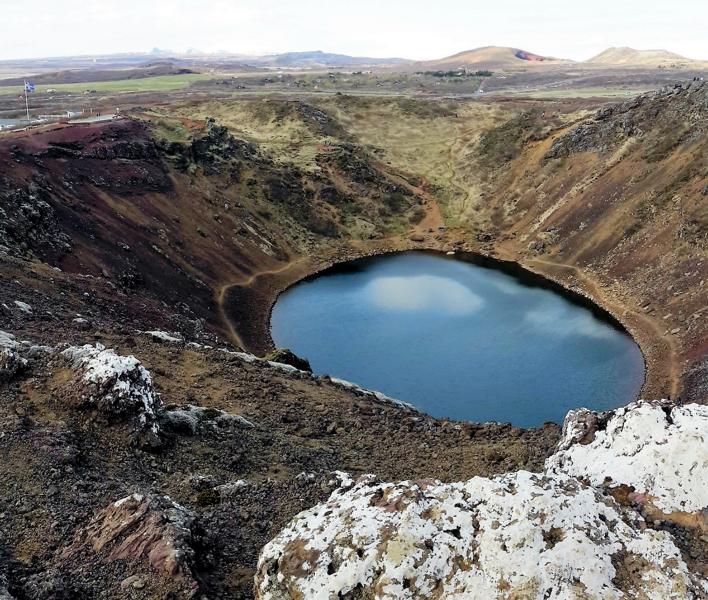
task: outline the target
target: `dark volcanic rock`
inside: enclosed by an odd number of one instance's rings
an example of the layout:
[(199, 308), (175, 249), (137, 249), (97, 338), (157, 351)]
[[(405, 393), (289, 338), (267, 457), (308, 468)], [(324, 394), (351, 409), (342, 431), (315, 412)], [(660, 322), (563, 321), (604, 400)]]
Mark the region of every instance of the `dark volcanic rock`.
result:
[(70, 251), (72, 247), (69, 237), (60, 229), (55, 212), (48, 202), (49, 192), (39, 185), (31, 184), (25, 189), (12, 189), (9, 181), (0, 182), (0, 249), (13, 256), (22, 257), (35, 256), (58, 258)]
[(322, 135), (343, 138), (347, 138), (347, 133), (337, 120), (336, 120), (323, 110), (300, 100), (297, 104), (297, 111), (302, 120), (316, 132)]
[(708, 86), (701, 82), (688, 82), (644, 94), (630, 100), (605, 107), (598, 110), (593, 119), (580, 123), (568, 133), (556, 139), (551, 148), (544, 156), (544, 160), (566, 157), (579, 152), (596, 151), (607, 151), (628, 138), (635, 137), (641, 138), (647, 130), (658, 126), (665, 130), (662, 142), (668, 149), (668, 144), (678, 144), (702, 134), (706, 128), (706, 115), (708, 111)]
[(193, 159), (203, 167), (206, 174), (216, 174), (221, 171), (220, 165), (235, 159), (242, 159), (251, 160), (256, 159), (258, 152), (256, 147), (251, 143), (238, 139), (231, 135), (226, 127), (217, 125), (213, 119), (208, 119), (206, 134), (192, 141), (190, 149)]
[(310, 364), (308, 360), (298, 356), (289, 349), (285, 348), (279, 348), (265, 355), (264, 359), (271, 361), (289, 365), (304, 371), (312, 372)]

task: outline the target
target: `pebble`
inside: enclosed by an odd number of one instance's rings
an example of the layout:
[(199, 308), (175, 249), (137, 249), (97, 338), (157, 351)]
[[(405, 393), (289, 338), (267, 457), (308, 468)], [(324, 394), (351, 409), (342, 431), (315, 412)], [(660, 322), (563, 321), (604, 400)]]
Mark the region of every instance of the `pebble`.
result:
[(129, 587), (133, 587), (135, 589), (142, 589), (146, 586), (144, 579), (137, 575), (132, 575), (123, 580), (120, 585), (123, 590)]

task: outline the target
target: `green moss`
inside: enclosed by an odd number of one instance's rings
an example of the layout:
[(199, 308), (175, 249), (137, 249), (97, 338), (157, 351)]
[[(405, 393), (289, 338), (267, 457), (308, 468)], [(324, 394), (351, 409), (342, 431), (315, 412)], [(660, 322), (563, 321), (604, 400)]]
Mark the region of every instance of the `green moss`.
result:
[(270, 352), (264, 356), (264, 359), (270, 361), (289, 365), (301, 370), (311, 372), (311, 367), (308, 360), (300, 357), (287, 348), (279, 348)]
[(156, 138), (175, 143), (187, 143), (191, 141), (191, 135), (188, 129), (182, 125), (181, 121), (169, 119), (160, 118), (152, 121), (153, 130)]

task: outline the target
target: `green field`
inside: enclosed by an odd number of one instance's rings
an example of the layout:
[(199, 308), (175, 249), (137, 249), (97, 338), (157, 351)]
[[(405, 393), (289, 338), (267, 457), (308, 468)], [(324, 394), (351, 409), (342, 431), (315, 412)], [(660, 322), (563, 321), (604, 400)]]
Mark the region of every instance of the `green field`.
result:
[[(39, 94), (46, 93), (46, 89), (55, 89), (62, 92), (74, 92), (81, 93), (87, 90), (94, 90), (98, 92), (114, 93), (135, 92), (149, 92), (172, 91), (186, 88), (194, 82), (208, 79), (214, 75), (202, 74), (186, 74), (184, 75), (170, 75), (126, 80), (61, 84), (37, 84), (36, 89)], [(9, 90), (12, 88), (4, 88)]]

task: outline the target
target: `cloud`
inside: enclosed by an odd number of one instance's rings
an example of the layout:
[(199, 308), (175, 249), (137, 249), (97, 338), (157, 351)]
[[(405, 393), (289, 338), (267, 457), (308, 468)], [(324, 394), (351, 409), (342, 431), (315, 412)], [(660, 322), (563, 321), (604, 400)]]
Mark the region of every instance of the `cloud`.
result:
[(484, 304), (483, 299), (461, 284), (443, 277), (424, 275), (408, 277), (380, 277), (370, 282), (365, 289), (366, 298), (373, 304), (381, 308), (392, 310), (417, 311), (430, 311), (457, 316), (463, 316), (471, 314), (481, 309)]
[(490, 278), (489, 283), (499, 291), (507, 295), (517, 295), (525, 291), (525, 288), (516, 281), (504, 275), (499, 275), (498, 273), (494, 273), (497, 277)]
[(615, 334), (614, 330), (607, 324), (599, 321), (589, 312), (572, 312), (566, 307), (545, 305), (541, 308), (528, 311), (523, 317), (526, 322), (552, 335), (563, 336), (577, 335), (599, 339), (611, 339)]

